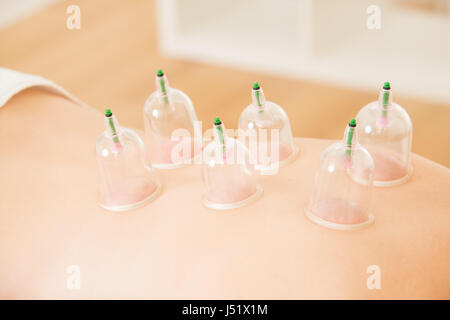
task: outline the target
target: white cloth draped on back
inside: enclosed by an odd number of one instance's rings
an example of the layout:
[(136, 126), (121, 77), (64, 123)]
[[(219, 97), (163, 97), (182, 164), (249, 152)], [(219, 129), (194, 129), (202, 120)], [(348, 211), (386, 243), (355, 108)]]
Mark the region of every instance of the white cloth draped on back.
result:
[(23, 73), (6, 68), (0, 67), (0, 107), (6, 104), (6, 102), (19, 92), (31, 87), (40, 87), (43, 89), (65, 97), (82, 106), (86, 106), (86, 104), (82, 102), (60, 86), (42, 77)]

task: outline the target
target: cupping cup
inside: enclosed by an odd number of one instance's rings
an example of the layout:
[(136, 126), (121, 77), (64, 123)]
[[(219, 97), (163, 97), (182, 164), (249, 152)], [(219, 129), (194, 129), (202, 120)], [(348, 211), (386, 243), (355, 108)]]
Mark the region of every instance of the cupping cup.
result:
[(100, 176), (100, 204), (103, 208), (114, 211), (123, 211), (133, 209), (145, 204), (158, 196), (161, 188), (160, 183), (152, 171), (146, 153), (144, 143), (137, 133), (130, 129), (121, 127), (114, 116), (108, 108), (105, 114), (106, 129), (98, 138), (96, 144), (96, 152), (98, 161)]
[(203, 152), (203, 163), (202, 174), (204, 186), (203, 202), (205, 206), (215, 209), (231, 209), (240, 207), (250, 203), (257, 199), (262, 193), (262, 187), (258, 184), (255, 174), (254, 166), (250, 164), (248, 151), (243, 143), (237, 140), (227, 136), (225, 133), (225, 128), (219, 118), (216, 118), (214, 124), (214, 138), (212, 142), (207, 145)]
[(255, 163), (255, 168), (263, 172), (269, 170), (273, 169), (273, 165), (282, 166), (287, 164), (294, 160), (298, 152), (298, 148), (295, 146), (289, 120), (284, 110), (278, 105), (272, 102), (266, 100), (262, 89), (256, 81), (252, 90), (252, 103), (244, 109), (239, 118), (239, 125), (240, 133), (245, 133), (245, 143)]
[(371, 156), (367, 150), (358, 143), (356, 129), (356, 121), (352, 118), (345, 132), (344, 140), (333, 144), (322, 153), (318, 170), (316, 174), (313, 194), (309, 205), (306, 209), (306, 214), (312, 221), (328, 228), (340, 230), (352, 230), (361, 228), (370, 224), (374, 221), (374, 217), (370, 210), (374, 164)]
[(410, 157), (412, 141), (412, 124), (409, 116), (405, 110), (399, 105), (393, 102), (393, 96), (390, 84), (386, 82), (381, 90), (378, 101), (370, 103), (361, 109), (357, 116), (358, 126), (357, 130), (360, 142), (371, 154), (375, 162), (374, 181), (374, 186), (391, 186), (403, 183), (409, 179), (413, 171)]
[(194, 123), (197, 119), (193, 105), (188, 96), (181, 91), (170, 87), (167, 78), (160, 69), (156, 76), (156, 84), (157, 90), (149, 96), (144, 106), (145, 142), (153, 167), (161, 169), (173, 169), (184, 165), (190, 162), (195, 155), (196, 150), (202, 150), (194, 147)]

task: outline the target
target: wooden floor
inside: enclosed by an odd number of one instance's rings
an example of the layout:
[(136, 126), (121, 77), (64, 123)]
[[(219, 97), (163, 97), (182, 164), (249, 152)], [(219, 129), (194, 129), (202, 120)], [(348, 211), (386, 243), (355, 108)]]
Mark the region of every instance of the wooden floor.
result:
[[(84, 1), (65, 1), (52, 6), (12, 26), (0, 31), (0, 65), (28, 73), (39, 74), (58, 83), (87, 103), (100, 110), (111, 107), (123, 125), (143, 128), (142, 107), (147, 97), (154, 89), (154, 76), (157, 69), (162, 67), (169, 78), (171, 85), (185, 91), (194, 102), (198, 117), (203, 121), (204, 128), (210, 124), (215, 116), (220, 116), (228, 128), (236, 127), (240, 111), (251, 102), (250, 92), (253, 81), (258, 81), (262, 84), (267, 98), (280, 104), (288, 113), (295, 136), (338, 139), (342, 137), (346, 123), (367, 103), (376, 99), (378, 87), (371, 92), (362, 92), (304, 81), (292, 80), (265, 74), (243, 72), (239, 70), (164, 58), (158, 53), (156, 41), (155, 6), (152, 0), (115, 1), (107, 0)], [(405, 96), (396, 96), (396, 101), (405, 107), (411, 116), (414, 127), (413, 151), (450, 167), (450, 106), (411, 99)], [(81, 30), (68, 30), (66, 26), (66, 7), (72, 3), (81, 7)]]

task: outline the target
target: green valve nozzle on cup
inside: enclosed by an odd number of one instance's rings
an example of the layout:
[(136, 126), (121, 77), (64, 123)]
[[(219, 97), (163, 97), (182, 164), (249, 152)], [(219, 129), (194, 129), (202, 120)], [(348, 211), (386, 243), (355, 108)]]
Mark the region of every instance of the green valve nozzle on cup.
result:
[(387, 110), (392, 103), (392, 99), (391, 88), (390, 82), (385, 82), (381, 91), (380, 96), (380, 102), (382, 106), (383, 110), (382, 111), (382, 115), (380, 121), (380, 125), (383, 126), (387, 125), (387, 122), (388, 110)]
[(105, 110), (105, 116), (107, 119), (112, 137), (115, 144), (120, 144), (119, 138), (117, 134), (117, 131), (115, 123), (115, 118), (114, 120), (113, 114), (109, 108)]
[(224, 132), (223, 125), (219, 117), (216, 117), (214, 120), (214, 127), (216, 128), (217, 136), (219, 140), (219, 142), (223, 147), (223, 157), (225, 157), (225, 153), (226, 149), (225, 144)]
[(252, 99), (253, 105), (254, 105), (258, 108), (258, 112), (261, 113), (263, 111), (265, 100), (264, 94), (258, 82), (254, 82), (252, 92)]
[(222, 123), (219, 117), (216, 117), (214, 120), (214, 125), (217, 131), (219, 140), (221, 144), (224, 144), (224, 140), (223, 131)]
[(353, 118), (352, 118), (349, 123), (349, 126), (354, 128), (355, 126), (356, 128), (356, 120)]
[(167, 104), (168, 102), (168, 96), (167, 89), (168, 85), (167, 78), (166, 78), (162, 69), (158, 69), (156, 79), (157, 77), (157, 86), (160, 93), (163, 98), (164, 103)]
[(383, 107), (387, 107), (389, 105), (390, 89), (391, 89), (390, 84), (389, 82), (385, 82), (383, 88)]
[(349, 128), (349, 132), (347, 141), (347, 145), (350, 147), (352, 146), (352, 142), (354, 133), (354, 130), (356, 126), (356, 121), (353, 117), (348, 124)]
[(351, 151), (353, 140), (354, 133), (356, 125), (356, 121), (353, 117), (349, 122), (348, 127), (347, 141), (346, 141), (348, 149), (346, 151), (347, 156), (349, 156), (351, 155)]

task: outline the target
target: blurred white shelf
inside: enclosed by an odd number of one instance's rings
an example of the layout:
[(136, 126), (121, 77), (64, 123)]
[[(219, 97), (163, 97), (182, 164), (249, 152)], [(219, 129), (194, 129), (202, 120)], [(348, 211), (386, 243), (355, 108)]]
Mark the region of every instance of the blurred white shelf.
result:
[[(159, 47), (163, 54), (174, 57), (315, 81), (377, 91), (381, 82), (391, 81), (399, 94), (450, 104), (450, 15), (411, 10), (387, 1), (348, 0), (344, 2), (332, 0), (232, 0), (222, 1), (200, 0), (157, 0)], [(370, 30), (366, 28), (367, 7), (373, 4), (379, 5), (381, 9), (381, 30)]]
[(62, 0), (22, 0), (18, 1), (8, 0), (0, 0), (0, 29), (4, 28), (17, 22), (31, 15), (56, 2)]

